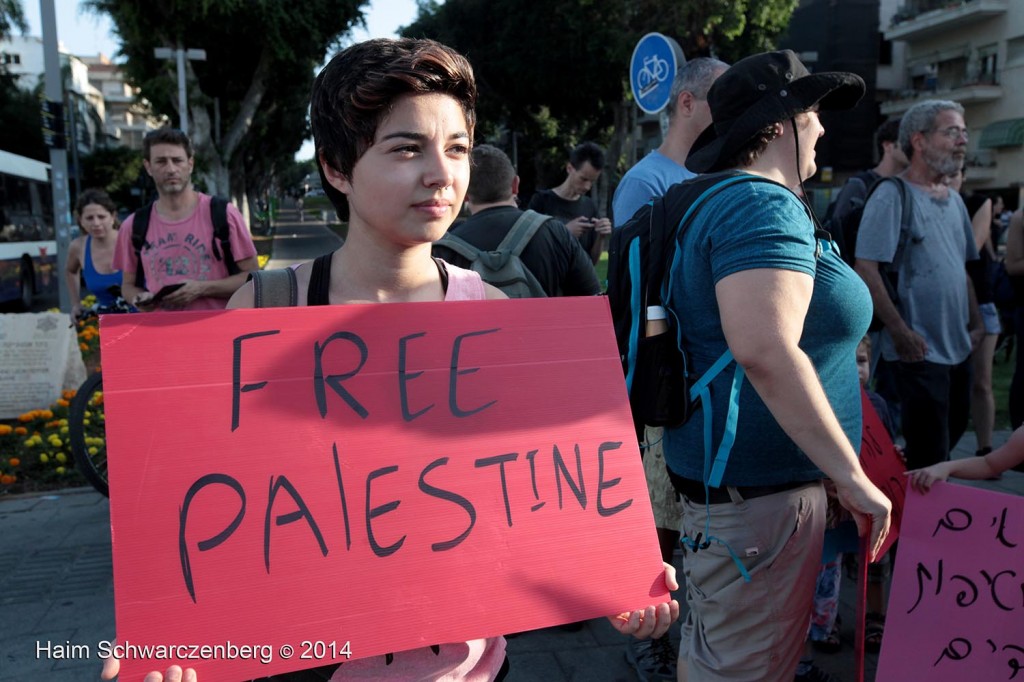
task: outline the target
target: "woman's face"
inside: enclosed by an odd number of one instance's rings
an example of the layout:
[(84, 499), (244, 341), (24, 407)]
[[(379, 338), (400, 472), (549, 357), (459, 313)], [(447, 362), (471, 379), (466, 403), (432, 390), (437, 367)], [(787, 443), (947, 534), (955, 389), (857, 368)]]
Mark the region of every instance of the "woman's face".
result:
[(371, 237), (404, 248), (435, 241), (445, 233), (460, 211), (469, 181), (471, 134), (460, 104), (447, 94), (404, 95), (395, 101), (391, 112), (379, 125), (374, 142), (356, 163), (349, 178), (335, 172), (326, 173), (331, 184), (347, 196), (350, 210), (350, 226), (363, 230)]
[(102, 238), (113, 232), (114, 220), (114, 215), (104, 207), (98, 204), (88, 204), (83, 208), (79, 219), (79, 223), (83, 230), (95, 238)]
[(824, 134), (824, 128), (820, 121), (818, 112), (815, 108), (809, 111), (799, 114), (795, 118), (797, 127), (800, 150), (800, 177), (806, 180), (817, 172), (815, 147), (818, 141)]

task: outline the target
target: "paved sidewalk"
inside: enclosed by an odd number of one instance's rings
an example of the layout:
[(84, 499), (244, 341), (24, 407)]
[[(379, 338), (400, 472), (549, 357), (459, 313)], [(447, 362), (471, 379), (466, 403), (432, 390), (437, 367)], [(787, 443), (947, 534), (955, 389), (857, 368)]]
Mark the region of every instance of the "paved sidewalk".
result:
[[(0, 525), (3, 541), (0, 551), (0, 682), (72, 682), (97, 680), (101, 666), (96, 654), (98, 641), (114, 639), (114, 625), (108, 501), (87, 487), (50, 494), (0, 497)], [(512, 666), (508, 682), (631, 681), (638, 679), (623, 657), (627, 640), (602, 619), (587, 622), (581, 631), (569, 632), (556, 628), (521, 634), (509, 640), (509, 653)], [(841, 611), (845, 625), (843, 651), (833, 655), (818, 654), (817, 663), (844, 682), (853, 681), (853, 584), (847, 581)], [(1024, 496), (1024, 474), (1008, 471), (1000, 481), (971, 482), (977, 486)], [(974, 435), (968, 432), (953, 457), (974, 456)], [(877, 655), (868, 655), (865, 679), (874, 681)], [(65, 658), (36, 654), (47, 643)], [(996, 444), (1003, 443), (1010, 433), (1003, 432), (996, 435)], [(89, 656), (84, 648), (71, 649), (72, 645), (86, 645)], [(678, 638), (678, 625), (672, 631)]]

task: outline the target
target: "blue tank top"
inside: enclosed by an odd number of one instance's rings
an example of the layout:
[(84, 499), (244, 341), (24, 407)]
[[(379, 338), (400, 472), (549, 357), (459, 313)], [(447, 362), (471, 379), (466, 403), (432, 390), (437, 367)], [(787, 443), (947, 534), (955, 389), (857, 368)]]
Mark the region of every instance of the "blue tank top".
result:
[(108, 292), (108, 288), (114, 286), (121, 287), (122, 277), (120, 270), (107, 274), (99, 273), (93, 265), (91, 250), (91, 236), (87, 236), (86, 241), (83, 268), (83, 275), (87, 289), (96, 296), (97, 306), (112, 306), (117, 298)]

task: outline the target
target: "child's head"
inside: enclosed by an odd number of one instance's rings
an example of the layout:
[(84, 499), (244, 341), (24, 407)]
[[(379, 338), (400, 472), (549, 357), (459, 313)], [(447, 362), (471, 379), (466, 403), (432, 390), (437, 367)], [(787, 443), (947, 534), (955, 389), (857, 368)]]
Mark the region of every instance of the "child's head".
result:
[(310, 118), (323, 188), (340, 215), (345, 215), (347, 208), (345, 196), (327, 181), (322, 167), (324, 163), (350, 179), (354, 166), (374, 142), (381, 122), (389, 115), (396, 100), (407, 95), (436, 93), (451, 96), (462, 109), (470, 137), (475, 123), (476, 86), (471, 65), (462, 55), (435, 41), (423, 39), (376, 39), (354, 45), (337, 54), (318, 75), (312, 87), (310, 107)]
[(856, 359), (859, 378), (862, 386), (866, 386), (870, 376), (871, 352), (871, 342), (869, 337), (865, 335), (858, 344), (856, 351)]

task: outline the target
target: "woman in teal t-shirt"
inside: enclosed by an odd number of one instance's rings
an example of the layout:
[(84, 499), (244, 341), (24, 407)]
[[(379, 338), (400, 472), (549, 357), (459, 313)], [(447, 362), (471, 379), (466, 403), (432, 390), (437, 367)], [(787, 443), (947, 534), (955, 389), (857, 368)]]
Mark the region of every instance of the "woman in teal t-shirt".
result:
[(796, 192), (816, 172), (814, 146), (824, 132), (817, 109), (850, 109), (864, 93), (863, 80), (849, 73), (809, 73), (789, 50), (750, 56), (728, 69), (708, 91), (713, 123), (692, 146), (686, 167), (697, 173), (730, 171), (738, 180), (700, 206), (681, 241), (671, 271), (666, 305), (678, 322), (682, 345), (689, 353), (697, 377), (723, 356), (726, 368), (714, 378), (698, 412), (686, 425), (665, 430), (665, 456), (673, 482), (684, 497), (682, 531), (689, 612), (682, 628), (680, 676), (691, 680), (752, 679), (786, 682), (809, 678), (797, 671), (806, 638), (814, 586), (822, 553), (825, 509), (824, 476), (834, 480), (841, 503), (850, 510), (875, 550), (888, 532), (890, 504), (868, 479), (856, 459), (862, 422), (855, 350), (871, 319), (870, 297), (864, 284), (841, 259)]

